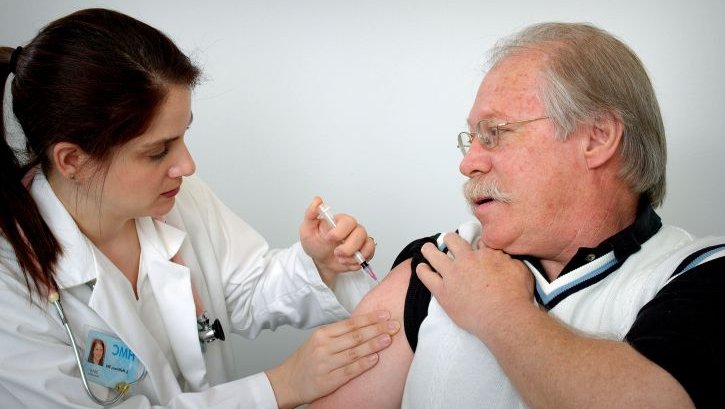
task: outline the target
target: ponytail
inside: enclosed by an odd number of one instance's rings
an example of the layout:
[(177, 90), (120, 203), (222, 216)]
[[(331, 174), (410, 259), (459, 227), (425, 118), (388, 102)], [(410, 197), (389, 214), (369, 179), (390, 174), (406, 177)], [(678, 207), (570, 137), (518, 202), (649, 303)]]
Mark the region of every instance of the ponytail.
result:
[[(11, 245), (29, 291), (35, 290), (42, 297), (52, 290), (58, 291), (58, 287), (54, 277), (54, 269), (62, 250), (60, 245), (41, 216), (38, 208), (28, 191), (22, 183), (22, 178), (25, 172), (8, 141), (6, 128), (4, 122), (4, 115), (0, 115), (0, 180), (4, 181), (0, 185), (0, 232)], [(4, 86), (10, 73), (16, 72), (22, 58), (22, 48), (0, 47), (0, 109), (4, 112)]]
[(114, 151), (146, 131), (173, 84), (194, 87), (200, 74), (199, 70), (181, 50), (164, 34), (147, 24), (115, 11), (103, 9), (87, 9), (78, 11), (49, 23), (23, 48), (0, 47), (0, 80), (4, 85), (10, 72), (14, 73), (11, 86), (13, 113), (24, 133), (27, 162), (23, 165), (7, 142), (5, 125), (0, 122), (0, 232), (11, 245), (30, 293), (36, 292), (42, 297), (59, 288), (53, 275), (63, 249), (41, 216), (37, 206), (22, 182), (27, 169), (39, 167), (47, 174), (54, 170), (49, 153), (57, 143), (66, 142), (76, 145), (98, 164), (109, 164)]

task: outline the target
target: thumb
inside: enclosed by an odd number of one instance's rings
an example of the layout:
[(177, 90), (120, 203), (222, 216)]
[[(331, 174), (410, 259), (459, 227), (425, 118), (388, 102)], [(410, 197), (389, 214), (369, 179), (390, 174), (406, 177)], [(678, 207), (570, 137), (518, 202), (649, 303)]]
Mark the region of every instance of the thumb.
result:
[(319, 207), (323, 202), (319, 196), (315, 196), (312, 201), (308, 207), (305, 211), (303, 223), (307, 223), (317, 221), (319, 214)]
[(434, 297), (438, 298), (437, 295), (441, 290), (443, 286), (443, 280), (440, 274), (431, 269), (429, 265), (425, 263), (420, 263), (416, 268), (416, 273), (418, 277), (421, 281), (428, 289)]
[(317, 230), (319, 228), (320, 222), (318, 219), (318, 209), (321, 203), (322, 205), (322, 200), (319, 196), (315, 196), (310, 204), (305, 211), (304, 214), (303, 220), (299, 228), (300, 238), (301, 239), (312, 236)]

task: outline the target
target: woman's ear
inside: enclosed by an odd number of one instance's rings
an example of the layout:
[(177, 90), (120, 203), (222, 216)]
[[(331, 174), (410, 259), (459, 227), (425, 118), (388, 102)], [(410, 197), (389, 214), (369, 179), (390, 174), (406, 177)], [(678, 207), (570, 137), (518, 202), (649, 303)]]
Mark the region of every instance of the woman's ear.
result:
[(81, 169), (88, 159), (88, 155), (77, 145), (69, 142), (59, 142), (52, 147), (52, 157), (53, 163), (56, 169), (62, 177), (73, 180), (78, 176), (81, 171)]
[(616, 156), (623, 136), (624, 127), (622, 119), (620, 115), (613, 112), (604, 112), (597, 115), (593, 120), (586, 135), (587, 136), (583, 142), (583, 151), (586, 162), (589, 168), (592, 169), (599, 167), (607, 163)]

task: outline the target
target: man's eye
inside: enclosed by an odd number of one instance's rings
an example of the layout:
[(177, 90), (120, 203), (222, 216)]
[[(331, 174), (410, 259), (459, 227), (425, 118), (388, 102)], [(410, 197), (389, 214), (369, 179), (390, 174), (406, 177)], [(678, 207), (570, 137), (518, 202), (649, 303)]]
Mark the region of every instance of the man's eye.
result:
[(488, 135), (491, 137), (495, 137), (499, 135), (501, 131), (501, 127), (497, 126), (492, 127), (488, 128)]
[(500, 134), (512, 131), (512, 129), (504, 126), (497, 126), (495, 132), (496, 132), (499, 134)]

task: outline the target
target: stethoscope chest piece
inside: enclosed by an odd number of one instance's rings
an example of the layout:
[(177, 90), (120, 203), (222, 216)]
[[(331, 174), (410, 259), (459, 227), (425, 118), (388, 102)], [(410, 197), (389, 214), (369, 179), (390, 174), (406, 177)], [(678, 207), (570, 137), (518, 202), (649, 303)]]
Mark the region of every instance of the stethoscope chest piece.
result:
[(225, 335), (219, 319), (215, 319), (211, 324), (208, 316), (205, 311), (199, 316), (197, 318), (197, 326), (199, 338), (202, 348), (202, 350), (205, 350), (206, 344), (214, 341), (218, 339), (224, 342), (225, 338)]

